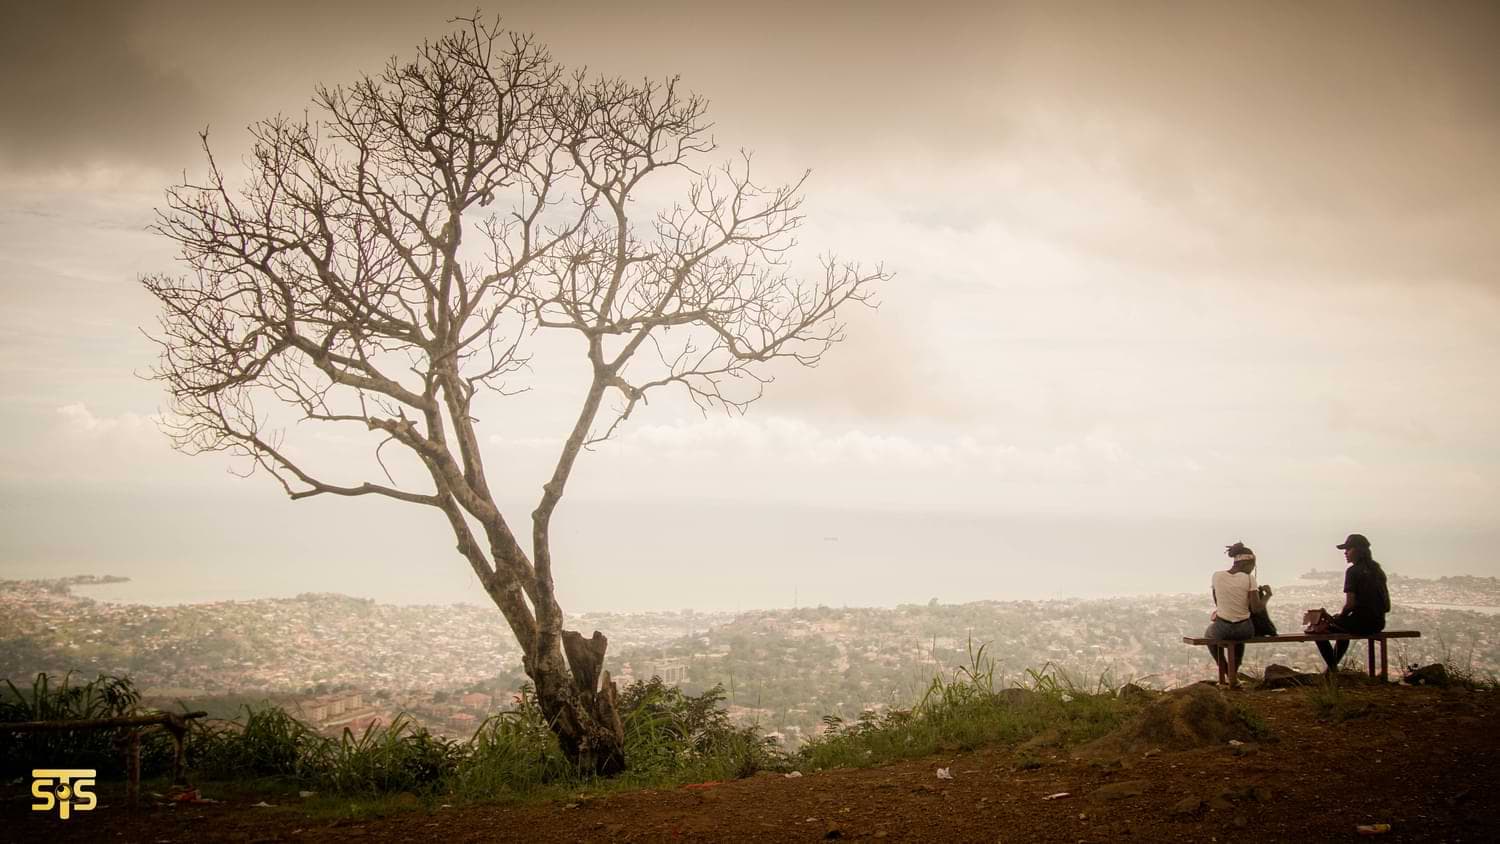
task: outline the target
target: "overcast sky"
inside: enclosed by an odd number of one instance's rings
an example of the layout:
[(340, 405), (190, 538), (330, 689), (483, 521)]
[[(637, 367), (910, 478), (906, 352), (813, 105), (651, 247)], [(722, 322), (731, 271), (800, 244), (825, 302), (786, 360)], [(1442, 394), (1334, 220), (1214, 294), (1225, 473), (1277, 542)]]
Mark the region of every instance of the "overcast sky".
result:
[[(1258, 548), (1266, 582), (1341, 564), (1333, 545), (1351, 530), (1368, 533), (1389, 569), (1410, 574), (1499, 574), (1500, 450), (1500, 52), (1500, 5), (1492, 3), (1022, 4), (765, 4), (513, 3), (486, 6), (511, 28), (535, 33), (564, 65), (633, 78), (675, 76), (708, 99), (721, 155), (753, 149), (758, 175), (786, 182), (811, 167), (802, 244), (894, 270), (878, 311), (852, 314), (849, 338), (814, 371), (785, 371), (745, 418), (703, 417), (684, 397), (655, 401), (613, 442), (584, 458), (557, 519), (560, 597), (566, 609), (863, 604), (1199, 589), (1236, 539)], [(155, 585), (150, 596), (229, 597), (334, 590), (392, 600), (482, 600), (440, 519), (398, 503), (287, 501), (269, 478), (235, 479), (221, 459), (173, 454), (151, 420), (166, 404), (159, 385), (136, 377), (153, 364), (153, 308), (138, 275), (177, 269), (170, 244), (145, 230), (166, 186), (203, 166), (195, 133), (207, 126), (219, 160), (235, 164), (248, 148), (243, 126), (276, 113), (302, 114), (316, 84), (346, 82), (442, 32), (474, 3), (317, 3), (5, 2), (0, 56), (0, 577), (112, 570)], [(512, 469), (498, 489), (521, 523), (564, 434), (555, 419), (575, 406), (584, 384), (548, 376), (485, 429), (489, 454)], [(294, 433), (339, 465), (354, 466), (367, 452), (303, 425)]]

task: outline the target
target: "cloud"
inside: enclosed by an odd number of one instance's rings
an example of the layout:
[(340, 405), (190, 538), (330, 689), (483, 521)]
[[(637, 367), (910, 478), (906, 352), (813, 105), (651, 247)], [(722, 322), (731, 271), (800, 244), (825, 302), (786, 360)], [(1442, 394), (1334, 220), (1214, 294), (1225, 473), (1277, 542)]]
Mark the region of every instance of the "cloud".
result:
[(158, 419), (128, 412), (113, 417), (96, 415), (81, 401), (59, 407), (56, 412), (63, 419), (63, 430), (71, 435), (91, 439), (113, 436), (130, 439), (142, 439), (147, 436), (156, 435)]
[[(935, 474), (956, 473), (973, 477), (996, 477), (1029, 481), (1072, 481), (1094, 477), (1160, 473), (1127, 448), (1115, 431), (1099, 425), (1078, 438), (1041, 446), (1022, 446), (997, 439), (989, 431), (881, 430), (870, 427), (832, 427), (784, 416), (712, 417), (702, 420), (640, 426), (620, 435), (615, 459), (642, 460), (683, 465), (742, 469), (780, 465), (841, 472), (892, 474)], [(1174, 472), (1183, 465), (1175, 459), (1168, 462)]]

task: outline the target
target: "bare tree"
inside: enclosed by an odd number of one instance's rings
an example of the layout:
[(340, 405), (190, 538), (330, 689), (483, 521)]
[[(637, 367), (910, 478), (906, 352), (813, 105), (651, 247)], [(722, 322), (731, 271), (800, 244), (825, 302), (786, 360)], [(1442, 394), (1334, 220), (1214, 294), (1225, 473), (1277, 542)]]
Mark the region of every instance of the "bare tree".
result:
[[(865, 303), (885, 273), (827, 259), (809, 281), (790, 276), (784, 258), (798, 224), (801, 183), (767, 189), (750, 180), (748, 156), (717, 168), (696, 169), (695, 161), (713, 149), (703, 101), (670, 82), (634, 84), (564, 72), (534, 40), (465, 18), (458, 30), (348, 87), (318, 88), (311, 117), (258, 122), (245, 184), (231, 188), (203, 136), (207, 177), (170, 188), (155, 229), (178, 244), (190, 274), (145, 276), (141, 283), (161, 304), (157, 377), (167, 385), (174, 409), (168, 433), (184, 452), (227, 451), (277, 479), (290, 497), (380, 496), (442, 511), (463, 555), (515, 634), (540, 705), (567, 755), (584, 769), (608, 775), (624, 768), (623, 733), (614, 684), (603, 667), (607, 639), (567, 630), (554, 586), (551, 521), (581, 451), (609, 437), (653, 391), (678, 386), (702, 408), (742, 412), (770, 379), (763, 365), (780, 358), (811, 366), (843, 333), (835, 312), (849, 303)], [(531, 516), (529, 553), (496, 503), (474, 413), (481, 391), (507, 396), (526, 365), (526, 342), (545, 330), (580, 336), (591, 374), (575, 418)], [(335, 483), (286, 440), (287, 419), (357, 427), (371, 434), (371, 480)], [(646, 180), (673, 172), (681, 179), (686, 198), (639, 221), (630, 217)], [(399, 483), (388, 461), (404, 450), (419, 482)]]

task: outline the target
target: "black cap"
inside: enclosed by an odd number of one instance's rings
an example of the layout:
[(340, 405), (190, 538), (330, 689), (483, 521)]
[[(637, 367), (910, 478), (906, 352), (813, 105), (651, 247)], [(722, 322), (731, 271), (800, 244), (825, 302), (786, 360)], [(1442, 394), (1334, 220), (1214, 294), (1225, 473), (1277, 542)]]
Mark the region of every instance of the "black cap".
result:
[(1360, 534), (1350, 534), (1343, 543), (1335, 547), (1341, 550), (1346, 550), (1352, 547), (1356, 547), (1369, 548), (1371, 545), (1370, 541), (1364, 536)]

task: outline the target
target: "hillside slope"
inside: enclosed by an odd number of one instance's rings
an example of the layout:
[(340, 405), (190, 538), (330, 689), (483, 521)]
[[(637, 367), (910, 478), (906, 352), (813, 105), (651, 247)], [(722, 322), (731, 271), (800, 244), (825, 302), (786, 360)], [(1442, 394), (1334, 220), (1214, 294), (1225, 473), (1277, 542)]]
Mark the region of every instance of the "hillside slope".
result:
[(4, 826), (15, 840), (162, 841), (408, 841), (420, 838), (448, 841), (797, 841), (846, 840), (1001, 841), (1328, 841), (1357, 839), (1359, 825), (1390, 824), (1387, 841), (1490, 841), (1500, 825), (1500, 692), (1355, 685), (1331, 697), (1312, 688), (1224, 693), (1206, 687), (1196, 691), (1247, 709), (1263, 737), (1237, 746), (1222, 742), (1186, 750), (1141, 749), (1138, 743), (1112, 756), (1036, 746), (1026, 750), (991, 748), (868, 769), (809, 772), (800, 777), (766, 774), (730, 783), (517, 806), (417, 807), (379, 820), (329, 822), (290, 807), (254, 808), (248, 799), (203, 806), (148, 806), (134, 813), (110, 804), (65, 822), (30, 813), (18, 798), (5, 801)]

